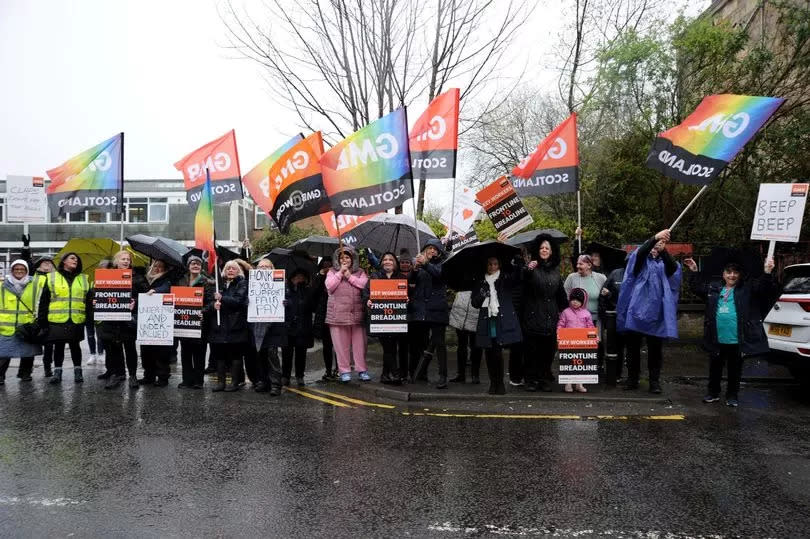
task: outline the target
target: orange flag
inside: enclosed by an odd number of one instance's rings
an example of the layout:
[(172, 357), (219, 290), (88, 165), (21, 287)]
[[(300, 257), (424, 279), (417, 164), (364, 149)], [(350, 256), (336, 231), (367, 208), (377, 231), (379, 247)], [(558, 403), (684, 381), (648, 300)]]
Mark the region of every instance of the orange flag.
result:
[(543, 141), (539, 143), (535, 151), (521, 161), (512, 171), (512, 183), (517, 193), (522, 196), (541, 196), (569, 192), (574, 192), (578, 190), (578, 156), (576, 114), (573, 114), (551, 132)]
[(437, 96), (423, 113), (416, 121), (410, 131), (409, 138), (413, 179), (455, 178), (458, 139), (459, 89), (453, 88)]
[(187, 199), (191, 206), (195, 207), (199, 202), (206, 177), (206, 168), (210, 171), (211, 185), (214, 204), (243, 199), (240, 169), (234, 129), (221, 137), (204, 145), (188, 154), (174, 164), (175, 168), (183, 173)]

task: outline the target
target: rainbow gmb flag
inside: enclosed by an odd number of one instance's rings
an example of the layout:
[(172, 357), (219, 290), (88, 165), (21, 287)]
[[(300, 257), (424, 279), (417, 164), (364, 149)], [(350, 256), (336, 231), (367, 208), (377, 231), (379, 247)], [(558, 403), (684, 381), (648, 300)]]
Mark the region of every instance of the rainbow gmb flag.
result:
[(656, 139), (645, 164), (667, 176), (687, 184), (708, 185), (736, 155), (784, 102), (781, 98), (724, 94), (705, 97), (698, 107), (679, 125), (661, 133)]
[(406, 110), (402, 107), (365, 126), (334, 146), (321, 157), (323, 183), (335, 215), (348, 214), (358, 216), (379, 212), (399, 205), (413, 196), (411, 168)]
[(216, 266), (216, 253), (214, 223), (214, 208), (211, 187), (210, 172), (206, 169), (206, 178), (204, 186), (200, 193), (200, 199), (196, 208), (195, 221), (195, 247), (199, 248), (203, 253), (204, 258), (207, 260), (207, 268), (210, 275)]
[(247, 190), (254, 202), (258, 205), (269, 215), (270, 211), (272, 207), (275, 193), (271, 186), (268, 174), (271, 167), (280, 157), (299, 142), (305, 139), (303, 134), (299, 134), (290, 139), (254, 167), (246, 174), (242, 178), (243, 185)]
[(47, 171), (51, 182), (46, 191), (49, 206), (53, 217), (60, 217), (70, 213), (88, 210), (113, 213), (123, 213), (123, 141), (124, 133), (122, 132), (71, 158), (61, 165)]

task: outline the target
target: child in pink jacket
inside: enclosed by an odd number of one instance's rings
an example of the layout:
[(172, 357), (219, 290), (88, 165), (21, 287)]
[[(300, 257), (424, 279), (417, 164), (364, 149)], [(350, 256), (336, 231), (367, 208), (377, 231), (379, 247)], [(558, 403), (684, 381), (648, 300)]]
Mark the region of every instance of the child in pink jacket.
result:
[[(569, 295), (569, 307), (561, 312), (558, 321), (557, 328), (593, 328), (595, 327), (590, 313), (586, 307), (588, 299), (588, 294), (583, 288), (574, 288)], [(573, 384), (565, 384), (565, 391), (571, 393), (575, 388), (577, 392), (585, 393), (588, 390), (581, 384), (571, 385)]]

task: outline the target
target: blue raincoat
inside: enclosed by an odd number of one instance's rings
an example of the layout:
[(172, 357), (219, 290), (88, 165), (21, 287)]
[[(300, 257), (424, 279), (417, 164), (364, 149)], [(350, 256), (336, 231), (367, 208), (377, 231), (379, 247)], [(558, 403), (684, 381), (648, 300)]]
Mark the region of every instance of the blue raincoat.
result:
[(680, 264), (671, 276), (667, 277), (664, 262), (660, 259), (654, 259), (649, 255), (638, 273), (633, 272), (639, 248), (630, 255), (627, 263), (624, 280), (617, 305), (617, 331), (622, 332), (632, 331), (657, 337), (676, 339), (678, 335), (677, 320), (677, 308), (682, 274)]

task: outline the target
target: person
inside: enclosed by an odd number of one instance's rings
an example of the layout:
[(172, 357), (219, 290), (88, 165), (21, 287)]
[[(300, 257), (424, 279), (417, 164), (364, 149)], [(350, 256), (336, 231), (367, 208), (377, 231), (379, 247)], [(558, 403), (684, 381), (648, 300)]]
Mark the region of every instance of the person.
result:
[(204, 374), (208, 344), (205, 332), (207, 328), (205, 318), (210, 316), (210, 308), (213, 302), (214, 282), (203, 273), (203, 261), (201, 257), (192, 254), (186, 261), (187, 273), (178, 281), (178, 286), (203, 288), (203, 305), (208, 306), (208, 310), (204, 313), (204, 319), (201, 330), (201, 338), (180, 338), (180, 355), (182, 371), (182, 380), (177, 387), (181, 389), (202, 389), (204, 385)]
[(694, 259), (684, 259), (684, 264), (692, 273), (689, 279), (690, 290), (706, 301), (703, 344), (710, 356), (708, 391), (703, 400), (704, 404), (718, 402), (721, 389), (721, 382), (724, 365), (727, 369), (726, 406), (738, 407), (740, 380), (744, 358), (769, 353), (767, 336), (763, 326), (763, 313), (767, 313), (775, 287), (771, 275), (774, 265), (772, 259), (768, 259), (764, 266), (764, 274), (758, 278), (748, 279), (742, 269), (742, 265), (736, 260), (729, 260), (724, 266), (721, 280), (711, 280), (699, 272)]
[[(55, 270), (52, 257), (46, 255), (38, 258), (33, 261), (34, 274), (31, 278), (39, 281), (37, 288), (38, 292), (34, 302), (38, 309), (41, 297), (41, 292), (45, 287), (47, 279), (47, 275)], [(49, 379), (52, 375), (53, 353), (54, 344), (46, 342), (42, 345), (43, 353), (43, 363), (44, 377)]]
[[(262, 322), (248, 323), (249, 331), (256, 353), (256, 360), (257, 380), (254, 385), (254, 391), (259, 392), (269, 392), (270, 396), (280, 396), (282, 385), (288, 385), (290, 380), (284, 380), (282, 376), (282, 368), (278, 352), (279, 347), (285, 348), (288, 342), (287, 329), (289, 325), (289, 316), (285, 311), (285, 322), (278, 323)], [(257, 262), (257, 269), (271, 270), (276, 268), (269, 258), (263, 258)]]
[[(513, 344), (509, 347), (509, 385), (515, 387), (520, 387), (525, 385), (524, 350), (523, 339)], [(522, 284), (512, 287), (512, 300), (519, 322), (522, 324), (524, 320), (523, 311), (523, 299), (525, 294)], [(520, 265), (522, 267), (531, 261), (527, 248), (521, 246)], [(525, 329), (521, 327), (521, 334), (525, 334)]]
[(290, 275), (286, 295), (285, 314), (285, 320), (287, 328), (287, 343), (282, 349), (282, 379), (286, 379), (289, 383), (293, 368), (293, 359), (296, 382), (297, 386), (305, 386), (304, 377), (306, 366), (307, 349), (314, 347), (314, 339), (312, 325), (315, 292), (310, 285), (310, 278), (308, 272), (301, 268), (296, 268)]
[(560, 312), (568, 306), (562, 278), (559, 272), (560, 256), (559, 245), (548, 235), (540, 234), (533, 244), (531, 251), (538, 258), (530, 262), (523, 271), (523, 277), (525, 294), (523, 326), (525, 330), (524, 341), (527, 385), (526, 390), (532, 392), (540, 390), (546, 392), (552, 391), (551, 382), (552, 378), (551, 367), (557, 347), (556, 328)]
[(333, 381), (337, 379), (337, 370), (335, 366), (334, 350), (330, 332), (326, 322), (326, 315), (328, 300), (328, 295), (325, 284), (326, 274), (332, 266), (332, 261), (331, 257), (322, 257), (317, 267), (317, 271), (312, 285), (315, 296), (313, 299), (314, 307), (313, 333), (314, 337), (320, 339), (322, 344), (322, 355), (325, 368), (324, 375), (321, 377), (323, 382)]
[(351, 381), (351, 360), (353, 356), (355, 368), (361, 381), (370, 381), (371, 377), (368, 372), (365, 355), (366, 353), (367, 339), (364, 325), (365, 311), (360, 293), (366, 285), (368, 280), (366, 273), (360, 268), (357, 254), (353, 247), (345, 245), (334, 251), (333, 260), (338, 260), (338, 268), (331, 267), (326, 276), (325, 284), (328, 296), (326, 319), (335, 348), (340, 376), (340, 381), (344, 383)]
[(457, 367), (458, 371), (455, 377), (450, 379), (450, 383), (466, 383), (466, 364), (469, 358), (471, 379), (471, 384), (480, 384), (480, 364), (483, 353), (482, 349), (477, 346), (475, 339), (480, 311), (471, 305), (472, 291), (458, 291), (456, 295), (449, 314), (449, 325), (455, 329), (457, 338)]
[(484, 350), (490, 382), (488, 394), (505, 394), (503, 357), (502, 352), (503, 347), (522, 340), (520, 324), (512, 301), (514, 288), (520, 285), (520, 272), (513, 264), (502, 270), (498, 257), (489, 257), (487, 261), (486, 274), (479, 287), (474, 288), (471, 299), (472, 306), (479, 309), (479, 315), (476, 333), (476, 345)]
[[(143, 378), (138, 381), (140, 385), (153, 385), (157, 387), (164, 387), (168, 386), (170, 375), (170, 366), (174, 345), (141, 345), (141, 355), (144, 373)], [(169, 294), (172, 284), (172, 276), (177, 269), (161, 260), (156, 259), (152, 263), (145, 277), (147, 290), (144, 292), (149, 295), (158, 294)]]
[[(588, 292), (581, 288), (574, 288), (569, 295), (569, 306), (560, 313), (557, 328), (594, 328), (595, 326), (588, 310), (584, 307), (587, 303), (588, 299)], [(584, 393), (588, 390), (581, 384), (571, 385), (573, 384), (565, 384), (564, 391), (570, 393), (574, 391)]]
[(655, 234), (629, 256), (624, 282), (617, 306), (617, 331), (625, 333), (628, 352), (628, 375), (625, 384), (625, 390), (635, 390), (639, 388), (641, 339), (646, 339), (648, 355), (649, 392), (659, 395), (662, 391), (660, 377), (663, 360), (663, 338), (677, 338), (677, 306), (681, 280), (681, 268), (664, 249), (670, 238), (670, 231), (666, 229)]
[[(219, 291), (214, 294), (214, 311), (208, 320), (207, 333), (212, 353), (216, 359), (218, 382), (213, 388), (214, 392), (223, 391), (230, 392), (237, 391), (239, 387), (239, 380), (242, 369), (243, 348), (249, 344), (249, 332), (247, 320), (248, 295), (247, 284), (241, 266), (232, 260), (225, 263), (221, 274), (222, 285)], [(226, 386), (226, 373), (230, 366), (231, 383)], [(217, 315), (219, 311), (219, 321)]]
[[(615, 375), (617, 381), (621, 380), (625, 359), (625, 354), (626, 344), (624, 335), (615, 331), (615, 314), (617, 302), (620, 295), (625, 273), (625, 267), (620, 267), (610, 272), (600, 292), (598, 302), (599, 314), (599, 318), (603, 323), (603, 328), (606, 336), (608, 353), (615, 353), (616, 357), (616, 370)], [(605, 327), (608, 313), (612, 313), (613, 318), (613, 322), (609, 327)]]
[[(427, 369), (434, 355), (438, 358), (439, 378), (436, 389), (447, 389), (447, 354), (445, 338), (446, 327), (449, 323), (449, 312), (446, 295), (447, 288), (442, 278), (442, 264), (444, 253), (440, 240), (432, 237), (426, 243), (422, 251), (414, 260), (414, 268), (409, 278), (414, 284), (409, 304), (412, 323), (412, 342), (416, 344), (411, 347), (410, 370), (414, 379), (427, 379)], [(424, 353), (422, 360), (419, 368), (420, 357)]]
[(36, 309), (35, 300), (39, 294), (40, 280), (30, 277), (28, 263), (20, 258), (12, 262), (10, 267), (11, 271), (0, 285), (0, 385), (4, 385), (6, 373), (12, 357), (20, 358), (18, 369), (18, 377), (23, 381), (32, 381), (34, 357), (43, 352), (40, 345), (27, 342), (16, 335), (17, 328), (25, 324), (33, 324), (36, 318)]
[(398, 256), (399, 264), (399, 270), (407, 279), (410, 274), (413, 268), (413, 261), (410, 252), (407, 248), (401, 248)]
[[(113, 389), (117, 387), (127, 378), (125, 369), (129, 367), (129, 386), (135, 388), (139, 387), (137, 380), (137, 365), (138, 357), (135, 343), (137, 326), (135, 322), (136, 291), (134, 284), (136, 280), (133, 273), (132, 296), (129, 307), (132, 314), (131, 321), (99, 321), (96, 328), (100, 342), (105, 351), (105, 361), (106, 371), (97, 377), (106, 380), (105, 389)], [(124, 250), (115, 254), (110, 264), (113, 269), (131, 270), (131, 256), (129, 252)]]
[(606, 280), (606, 275), (593, 271), (594, 262), (589, 254), (583, 254), (578, 257), (576, 267), (577, 271), (568, 275), (564, 282), (564, 289), (567, 297), (574, 288), (580, 288), (586, 291), (588, 296), (588, 301), (585, 307), (591, 314), (594, 324), (598, 326), (599, 322), (598, 299), (602, 288)]
[(54, 343), (54, 362), (55, 368), (50, 384), (59, 384), (62, 380), (62, 370), (66, 344), (69, 348), (74, 368), (74, 383), (83, 383), (81, 342), (84, 338), (85, 323), (88, 318), (92, 318), (92, 303), (89, 296), (90, 286), (86, 275), (82, 274), (82, 261), (76, 253), (70, 252), (63, 255), (56, 270), (48, 275), (45, 287), (42, 292), (38, 312), (38, 321), (42, 327), (47, 327), (46, 342)]
[[(401, 333), (386, 333), (378, 334), (379, 340), (383, 350), (383, 369), (380, 379), (382, 384), (401, 385), (403, 378), (407, 376), (409, 353), (407, 332)], [(389, 251), (382, 254), (380, 261), (380, 268), (371, 274), (371, 279), (392, 280), (402, 280), (406, 281), (406, 277), (399, 270), (399, 261), (394, 253)], [(363, 291), (362, 299), (369, 309), (373, 306), (370, 297), (370, 288), (371, 282), (370, 279)]]

